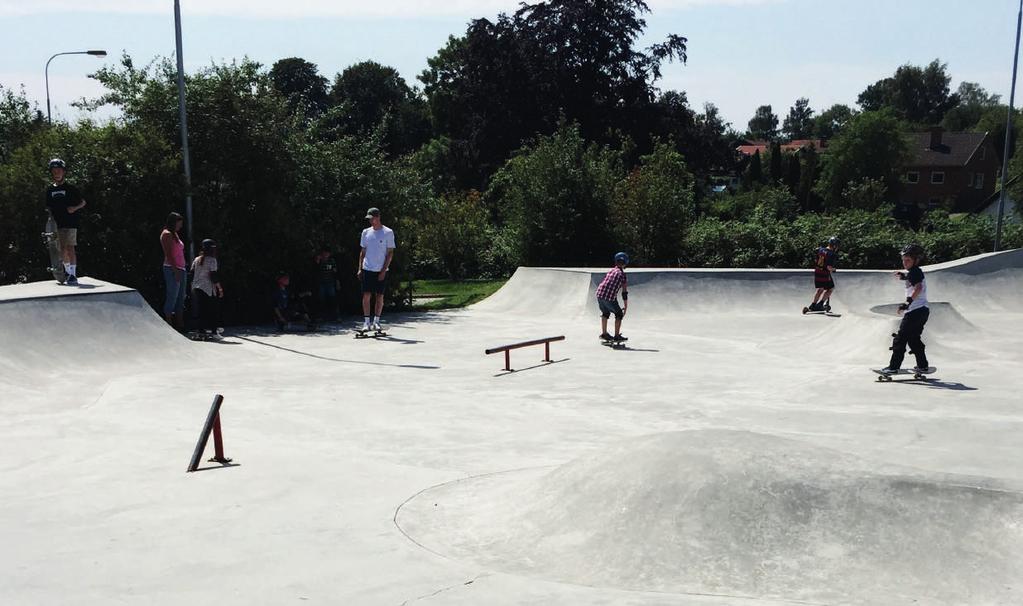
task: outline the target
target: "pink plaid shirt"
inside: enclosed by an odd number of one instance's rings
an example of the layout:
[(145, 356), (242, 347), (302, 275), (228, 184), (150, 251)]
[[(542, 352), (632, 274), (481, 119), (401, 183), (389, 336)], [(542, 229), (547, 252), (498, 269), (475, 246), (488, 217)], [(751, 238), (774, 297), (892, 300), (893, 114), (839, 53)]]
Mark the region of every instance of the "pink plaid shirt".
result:
[(627, 278), (624, 270), (616, 266), (609, 271), (598, 287), (596, 293), (597, 298), (610, 301), (616, 300), (620, 289), (627, 291)]

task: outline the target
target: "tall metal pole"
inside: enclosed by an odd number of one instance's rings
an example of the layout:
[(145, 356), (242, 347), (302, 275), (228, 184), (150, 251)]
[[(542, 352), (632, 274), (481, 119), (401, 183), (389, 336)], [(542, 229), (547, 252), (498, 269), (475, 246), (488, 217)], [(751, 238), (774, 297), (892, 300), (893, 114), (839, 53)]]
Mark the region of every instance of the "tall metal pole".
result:
[(191, 170), (188, 137), (183, 58), (180, 7), (180, 0), (174, 0), (177, 69), (177, 80), (179, 100), (179, 113), (186, 196), (186, 213), (187, 235), (190, 259), (195, 257), (193, 230), (192, 193)]
[(1016, 86), (1020, 39), (1023, 22), (1023, 0), (1020, 0), (1020, 6), (1017, 21), (1017, 29), (1014, 50), (1014, 57), (1011, 88), (1009, 101), (1001, 177), (1000, 191), (994, 248), (995, 253), (1000, 250), (1001, 238), (1006, 197), (1006, 185), (1009, 159), (1011, 134), (1014, 120), (1014, 98)]
[(48, 124), (52, 124), (50, 95), (48, 81), (48, 70), (50, 63), (56, 57), (64, 55), (85, 54), (100, 57), (105, 57), (107, 54), (105, 50), (89, 50), (85, 51), (61, 52), (51, 56), (46, 63), (44, 71), (47, 107), (47, 120)]

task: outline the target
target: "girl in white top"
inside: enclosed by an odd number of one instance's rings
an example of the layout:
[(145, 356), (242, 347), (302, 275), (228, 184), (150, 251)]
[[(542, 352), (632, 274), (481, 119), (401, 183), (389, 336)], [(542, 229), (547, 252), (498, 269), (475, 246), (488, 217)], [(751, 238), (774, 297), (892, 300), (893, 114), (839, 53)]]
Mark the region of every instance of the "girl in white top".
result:
[(217, 256), (217, 243), (211, 239), (205, 239), (202, 243), (202, 252), (194, 260), (192, 264), (193, 280), (192, 285), (193, 303), (197, 307), (201, 331), (217, 334), (220, 321), (219, 304), (224, 295), (219, 276), (219, 266)]

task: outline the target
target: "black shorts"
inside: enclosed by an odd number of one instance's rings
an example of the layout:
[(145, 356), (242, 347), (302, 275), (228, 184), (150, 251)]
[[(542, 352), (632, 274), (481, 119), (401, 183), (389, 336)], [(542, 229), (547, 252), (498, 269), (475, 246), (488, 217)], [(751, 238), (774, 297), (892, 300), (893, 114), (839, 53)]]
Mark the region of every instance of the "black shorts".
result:
[(617, 300), (610, 301), (599, 298), (597, 298), (599, 308), (601, 312), (601, 316), (604, 318), (608, 318), (613, 314), (616, 318), (620, 319), (625, 315)]
[(362, 272), (361, 287), (362, 294), (371, 293), (383, 295), (385, 291), (386, 280), (380, 280), (379, 278), (380, 272), (364, 270)]
[(819, 289), (825, 289), (830, 290), (835, 288), (835, 284), (833, 280), (829, 277), (825, 278), (815, 277), (815, 287)]

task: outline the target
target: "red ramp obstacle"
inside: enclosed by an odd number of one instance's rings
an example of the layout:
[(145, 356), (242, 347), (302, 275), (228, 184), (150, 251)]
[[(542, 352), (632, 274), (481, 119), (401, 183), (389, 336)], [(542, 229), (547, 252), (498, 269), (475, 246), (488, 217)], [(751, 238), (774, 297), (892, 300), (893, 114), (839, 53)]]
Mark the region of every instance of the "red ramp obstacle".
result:
[(215, 462), (226, 465), (233, 461), (224, 455), (223, 439), (220, 418), (220, 409), (223, 402), (223, 396), (217, 393), (212, 404), (198, 442), (192, 456), (187, 472), (193, 472), (197, 470), (202, 456), (212, 432), (214, 438), (215, 456), (208, 461)]
[(510, 364), (510, 350), (544, 344), (545, 350), (544, 362), (551, 362), (550, 351), (550, 343), (552, 342), (565, 340), (565, 336), (555, 336), (501, 346), (485, 350), (486, 355), (503, 352), (505, 359), (505, 371), (512, 371)]

